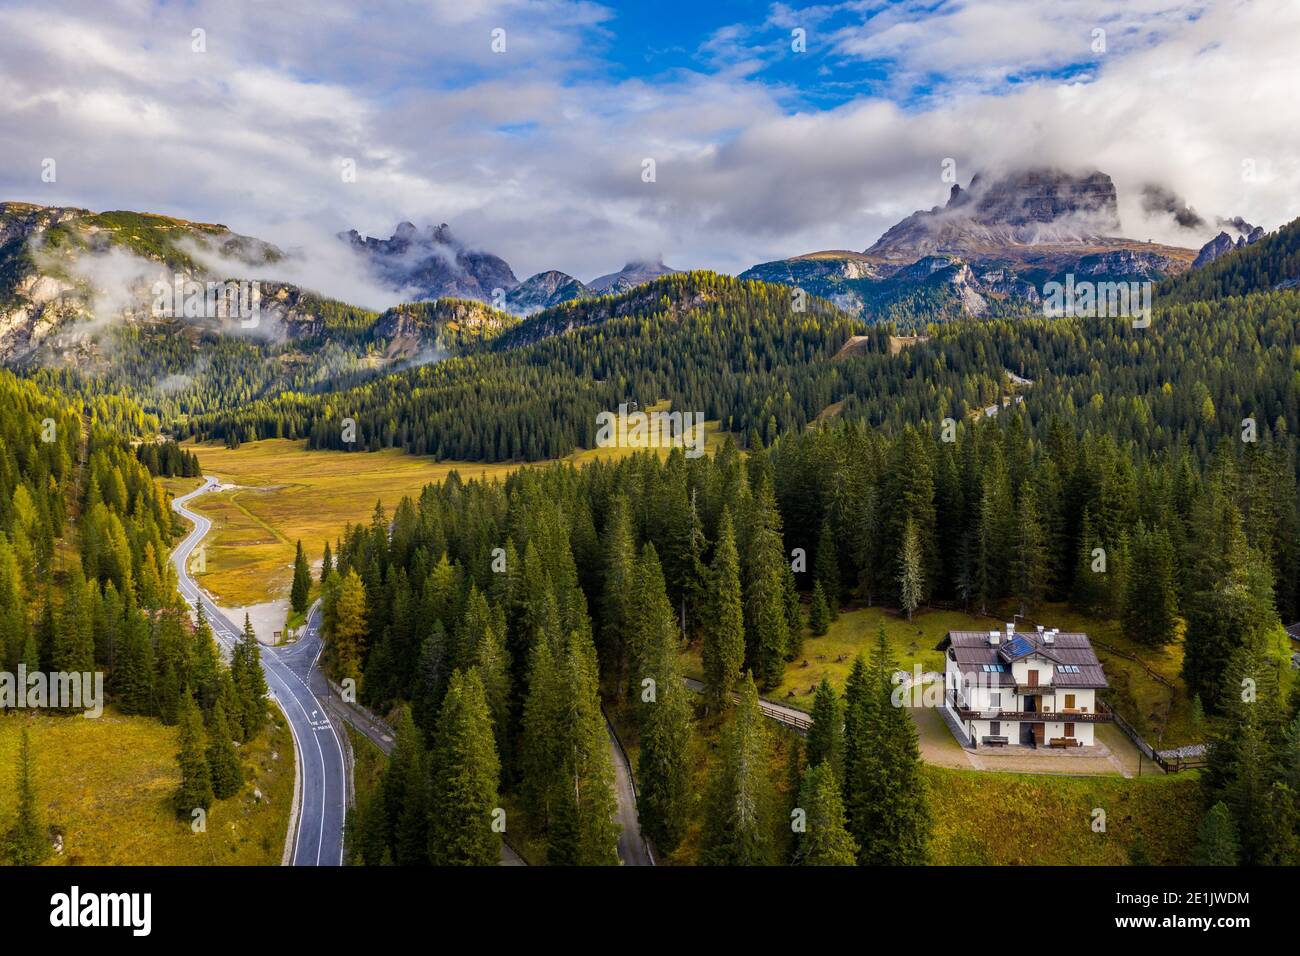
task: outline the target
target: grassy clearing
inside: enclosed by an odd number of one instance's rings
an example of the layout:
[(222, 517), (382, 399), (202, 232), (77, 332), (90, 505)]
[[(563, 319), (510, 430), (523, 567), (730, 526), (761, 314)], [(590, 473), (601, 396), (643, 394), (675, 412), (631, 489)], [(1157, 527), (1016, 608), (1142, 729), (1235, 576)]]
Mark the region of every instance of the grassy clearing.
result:
[[(1038, 612), (1036, 620), (1019, 625), (1030, 628), (1035, 623), (1089, 634), (1111, 685), (1107, 699), (1157, 747), (1172, 747), (1205, 740), (1205, 729), (1197, 726), (1181, 678), (1183, 647), (1180, 641), (1159, 649), (1138, 645), (1124, 637), (1117, 622), (1079, 614), (1063, 604), (1049, 604)], [(807, 709), (811, 706), (813, 691), (824, 675), (840, 690), (858, 652), (870, 655), (882, 620), (891, 654), (899, 667), (910, 670), (918, 663), (924, 671), (943, 671), (943, 655), (934, 649), (949, 630), (987, 630), (1002, 623), (1003, 619), (938, 609), (921, 609), (910, 622), (893, 610), (876, 607), (843, 610), (826, 635), (816, 638), (806, 633), (802, 654), (787, 666), (784, 681), (764, 696)], [(698, 644), (687, 649), (684, 665), (689, 676), (703, 678)], [(1172, 684), (1173, 689), (1152, 676), (1152, 672)]]
[[(335, 542), (347, 523), (369, 522), (378, 501), (391, 513), (403, 497), (417, 498), (424, 485), (444, 480), (455, 470), (463, 480), (479, 479), (500, 480), (525, 464), (511, 463), (437, 462), (391, 449), (368, 454), (306, 449), (306, 441), (271, 439), (244, 444), (234, 451), (216, 443), (184, 446), (198, 454), (204, 472), (239, 487), (199, 497), (191, 506), (213, 520), (213, 530), (205, 544), (206, 571), (194, 572), (203, 586), (227, 604), (245, 606), (287, 596), (291, 585), (296, 542), (301, 539), (310, 559), (318, 565), (325, 541)], [(565, 460), (581, 465), (593, 460), (616, 458), (633, 453), (628, 449), (579, 450)], [(198, 479), (164, 479), (164, 486), (176, 494), (197, 487)], [(714, 421), (705, 424), (707, 448), (713, 451), (724, 435)]]
[(65, 852), (49, 862), (88, 865), (278, 865), (281, 860), (293, 792), (294, 750), (284, 717), (274, 710), (270, 731), (257, 741), (239, 748), (247, 782), (240, 794), (215, 804), (208, 814), (206, 833), (193, 834), (188, 822), (177, 818), (170, 802), (180, 780), (177, 763), (178, 731), (151, 718), (123, 716), (110, 706), (99, 719), (45, 715), (12, 715), (0, 719), (0, 829), (8, 829), (15, 811), (14, 775), (22, 727), (29, 727), (38, 801), (47, 824), (63, 832)]
[[(1134, 843), (1141, 845), (1154, 865), (1176, 865), (1190, 862), (1202, 813), (1199, 782), (1194, 772), (1166, 777), (1156, 775), (1130, 780), (1118, 777), (1083, 778), (982, 772), (926, 766), (933, 820), (932, 862), (942, 865), (1121, 865), (1133, 862)], [(1093, 832), (1095, 809), (1105, 810), (1105, 832)]]

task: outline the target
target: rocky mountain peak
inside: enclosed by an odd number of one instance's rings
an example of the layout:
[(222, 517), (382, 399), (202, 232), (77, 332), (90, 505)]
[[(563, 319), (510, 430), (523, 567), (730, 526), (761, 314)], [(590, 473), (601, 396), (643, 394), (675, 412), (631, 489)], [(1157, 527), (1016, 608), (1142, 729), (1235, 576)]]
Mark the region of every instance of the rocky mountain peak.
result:
[(954, 183), (945, 206), (916, 212), (889, 229), (866, 253), (887, 259), (911, 261), (930, 254), (974, 255), (996, 246), (1093, 242), (1102, 237), (1118, 235), (1120, 229), (1116, 189), (1110, 177), (1099, 171), (1077, 174), (1043, 166), (1011, 172), (990, 180), (976, 173), (966, 190)]

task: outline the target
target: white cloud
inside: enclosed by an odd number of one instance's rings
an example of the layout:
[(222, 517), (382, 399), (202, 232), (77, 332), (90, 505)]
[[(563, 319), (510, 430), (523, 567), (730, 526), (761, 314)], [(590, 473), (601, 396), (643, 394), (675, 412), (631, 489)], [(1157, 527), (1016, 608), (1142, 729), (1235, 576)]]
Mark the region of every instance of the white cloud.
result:
[[(804, 9), (775, 5), (757, 23), (681, 41), (699, 52), (699, 67), (648, 78), (609, 79), (599, 60), (619, 25), (600, 5), (562, 2), (382, 2), (361, 8), (345, 0), (301, 0), (280, 4), (203, 0), (180, 7), (137, 0), (65, 2), (55, 14), (42, 3), (18, 0), (0, 11), (0, 197), (95, 208), (129, 208), (226, 223), (234, 230), (313, 252), (310, 278), (332, 295), (380, 306), (383, 292), (333, 258), (333, 234), (347, 228), (386, 236), (398, 221), (450, 222), (463, 240), (504, 256), (521, 278), (550, 267), (588, 279), (659, 251), (671, 265), (739, 271), (754, 262), (826, 248), (863, 249), (903, 215), (947, 199), (939, 163), (953, 156), (964, 184), (976, 170), (1041, 161), (1100, 168), (1115, 176), (1128, 233), (1193, 246), (1208, 237), (1142, 211), (1140, 189), (1154, 181), (1182, 197), (1207, 219), (1236, 214), (1271, 228), (1300, 214), (1300, 178), (1293, 104), (1300, 66), (1292, 48), (1300, 29), (1300, 8), (1283, 0), (1186, 5), (1173, 0), (945, 3), (924, 19), (919, 5), (861, 3)], [(927, 76), (923, 100), (863, 96), (832, 109), (789, 112), (789, 87), (763, 79), (760, 27), (817, 26), (832, 43), (807, 54), (832, 81), (860, 57), (892, 63), (891, 94)], [(1108, 51), (1074, 79), (1006, 79), (1075, 62), (1095, 23), (1108, 30)], [(508, 53), (491, 53), (490, 30), (507, 29)], [(190, 31), (206, 29), (208, 53), (191, 53)], [(40, 181), (44, 157), (58, 160), (58, 183)], [(656, 159), (657, 182), (641, 181), (644, 158)], [(343, 182), (342, 160), (356, 160), (356, 183)], [(865, 17), (862, 27), (843, 27), (846, 11)], [(1243, 180), (1245, 160), (1254, 160), (1257, 176)]]

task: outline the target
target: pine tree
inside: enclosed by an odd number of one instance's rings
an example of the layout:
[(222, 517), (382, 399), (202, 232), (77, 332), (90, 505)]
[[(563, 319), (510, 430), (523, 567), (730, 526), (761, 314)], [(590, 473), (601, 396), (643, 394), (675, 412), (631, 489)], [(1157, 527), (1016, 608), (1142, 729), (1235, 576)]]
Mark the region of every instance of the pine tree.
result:
[(706, 621), (702, 650), (702, 657), (707, 693), (712, 707), (721, 708), (728, 705), (743, 666), (745, 650), (744, 615), (739, 563), (729, 508), (725, 505), (719, 522), (718, 539), (710, 572), (713, 606)]
[(188, 819), (195, 809), (209, 810), (214, 798), (211, 772), (205, 750), (204, 731), (200, 710), (188, 694), (182, 699), (179, 722), (180, 726), (178, 762), (182, 779), (175, 797), (175, 804), (178, 815)]
[(222, 702), (218, 700), (214, 706), (208, 732), (209, 741), (206, 753), (207, 761), (210, 769), (213, 793), (216, 799), (225, 799), (239, 792), (243, 785), (243, 773), (239, 758), (233, 743), (230, 729)]
[(292, 611), (302, 613), (306, 611), (309, 603), (312, 579), (309, 566), (302, 545), (301, 538), (297, 544), (290, 600)]
[(915, 524), (909, 518), (904, 527), (902, 542), (899, 557), (899, 582), (901, 607), (906, 610), (908, 620), (912, 621), (913, 613), (922, 601), (925, 591), (925, 586), (922, 549), (919, 541)]
[(494, 817), (500, 805), (497, 789), (500, 769), (493, 732), (492, 720), (483, 686), (476, 669), (467, 672), (453, 671), (439, 717), (431, 755), (433, 767), (429, 803), (428, 852), (430, 863), (436, 866), (461, 865), (491, 866), (499, 861), (501, 836), (493, 830)]
[(775, 796), (769, 779), (771, 748), (752, 674), (747, 673), (738, 686), (739, 699), (724, 728), (717, 767), (710, 785), (699, 858), (703, 865), (738, 866), (771, 865), (775, 862), (772, 820)]
[(32, 866), (38, 864), (50, 854), (51, 846), (37, 806), (38, 800), (34, 784), (29, 734), (25, 726), (22, 730), (16, 778), (17, 814), (15, 822), (8, 835), (9, 856), (14, 864), (20, 866)]
[(808, 624), (809, 629), (814, 636), (824, 636), (829, 629), (831, 616), (822, 588), (822, 584), (819, 580), (815, 583), (810, 605)]
[(799, 806), (804, 812), (805, 831), (799, 836), (795, 859), (796, 864), (808, 866), (854, 866), (859, 848), (846, 828), (843, 804), (834, 770), (828, 760), (811, 766), (805, 771), (799, 794)]
[(1199, 866), (1238, 866), (1240, 850), (1230, 811), (1224, 802), (1220, 801), (1214, 804), (1206, 815), (1199, 830), (1195, 864)]

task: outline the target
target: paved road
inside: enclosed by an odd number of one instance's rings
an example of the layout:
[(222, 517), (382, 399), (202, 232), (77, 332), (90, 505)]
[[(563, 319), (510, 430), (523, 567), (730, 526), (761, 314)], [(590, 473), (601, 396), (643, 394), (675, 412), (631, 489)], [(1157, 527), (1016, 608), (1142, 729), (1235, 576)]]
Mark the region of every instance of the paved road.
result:
[[(319, 701), (325, 679), (315, 666), (323, 646), (319, 633), (319, 607), (311, 611), (305, 636), (285, 650), (262, 646), (261, 659), (270, 692), (285, 713), (294, 736), (301, 776), (297, 825), (291, 855), (293, 866), (342, 865), (343, 856), (343, 835), (348, 793), (348, 773), (339, 735)], [(184, 506), (191, 499), (215, 488), (218, 481), (207, 475), (204, 486), (173, 500), (172, 508), (195, 525), (193, 529), (171, 554), (176, 569), (179, 591), (192, 607), (202, 602), (203, 611), (219, 643), (230, 650), (242, 633), (188, 575), (189, 555), (211, 528), (210, 520)]]
[(629, 762), (610, 722), (606, 717), (607, 730), (615, 768), (615, 788), (617, 800), (616, 818), (622, 828), (618, 840), (618, 855), (622, 865), (635, 866), (655, 866), (653, 856), (640, 830), (636, 791)]

